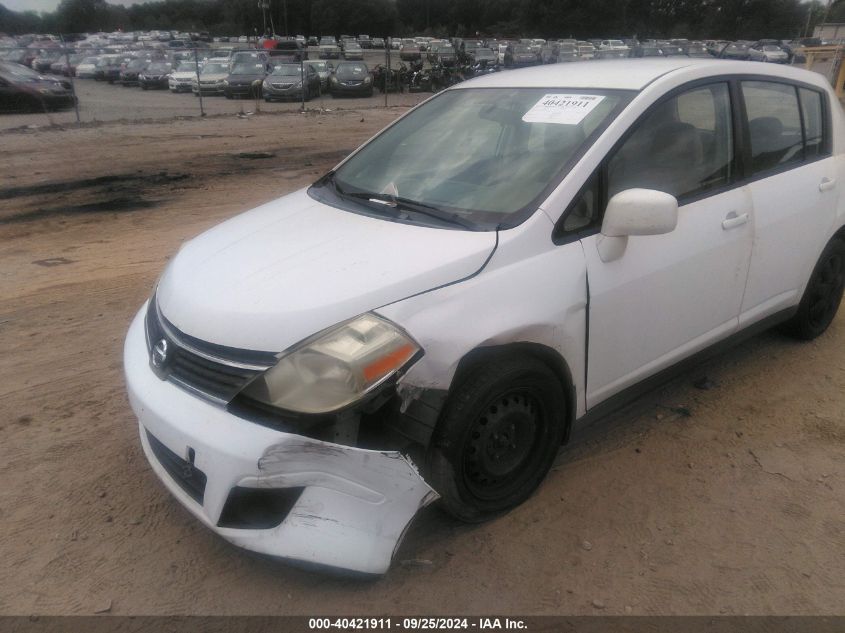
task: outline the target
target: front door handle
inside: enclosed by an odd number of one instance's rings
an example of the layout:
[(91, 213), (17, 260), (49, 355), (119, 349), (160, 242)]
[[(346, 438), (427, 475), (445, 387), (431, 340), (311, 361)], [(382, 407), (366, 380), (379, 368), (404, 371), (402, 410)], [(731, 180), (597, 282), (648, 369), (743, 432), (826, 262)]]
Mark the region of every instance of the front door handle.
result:
[(819, 191), (824, 192), (832, 189), (835, 187), (836, 183), (835, 179), (824, 177), (819, 185)]
[(748, 214), (746, 213), (739, 215), (735, 211), (731, 211), (722, 222), (722, 226), (723, 230), (729, 230), (746, 224), (748, 220)]

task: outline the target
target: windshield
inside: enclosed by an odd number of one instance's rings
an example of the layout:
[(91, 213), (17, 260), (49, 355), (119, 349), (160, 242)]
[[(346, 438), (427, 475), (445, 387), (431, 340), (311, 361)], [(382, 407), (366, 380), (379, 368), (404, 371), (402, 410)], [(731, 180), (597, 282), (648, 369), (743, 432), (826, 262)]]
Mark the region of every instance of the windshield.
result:
[(264, 70), (264, 64), (260, 63), (243, 63), (237, 64), (232, 68), (231, 74), (236, 75), (241, 74), (245, 75), (258, 74), (263, 74)]
[(206, 63), (202, 69), (201, 74), (228, 74), (228, 65), (224, 63), (218, 63)]
[(0, 69), (6, 77), (10, 77), (15, 82), (34, 82), (46, 80), (45, 78), (25, 66), (16, 64), (0, 64)]
[(317, 72), (327, 72), (327, 66), (326, 62), (309, 62), (309, 65)]
[(366, 66), (362, 64), (339, 64), (336, 70), (336, 76), (340, 79), (361, 78), (367, 74), (368, 70)]
[(170, 65), (165, 63), (153, 63), (146, 68), (146, 72), (151, 73), (164, 73), (170, 71)]
[(196, 63), (193, 61), (181, 61), (176, 69), (176, 72), (196, 72)]
[[(558, 177), (616, 114), (628, 97), (628, 92), (599, 90), (533, 89), (496, 88), (451, 90), (433, 98), (374, 139), (338, 169), (331, 180), (338, 196), (369, 202), (370, 196), (412, 204), (451, 214), (475, 230), (491, 230), (540, 202), (536, 199), (555, 183)], [(376, 202), (375, 208), (385, 214), (390, 208)]]
[(287, 64), (289, 65), (280, 65), (275, 67), (272, 72), (272, 75), (277, 76), (299, 76), (301, 71), (300, 65)]

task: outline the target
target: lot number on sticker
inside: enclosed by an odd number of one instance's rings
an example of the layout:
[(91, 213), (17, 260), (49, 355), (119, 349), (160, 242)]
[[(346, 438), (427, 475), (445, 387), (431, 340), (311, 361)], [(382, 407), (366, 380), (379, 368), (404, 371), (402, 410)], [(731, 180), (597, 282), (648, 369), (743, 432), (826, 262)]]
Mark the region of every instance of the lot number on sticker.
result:
[(553, 123), (569, 125), (574, 125), (579, 123), (603, 100), (605, 96), (595, 95), (563, 94), (545, 94), (522, 118), (523, 122), (536, 123)]

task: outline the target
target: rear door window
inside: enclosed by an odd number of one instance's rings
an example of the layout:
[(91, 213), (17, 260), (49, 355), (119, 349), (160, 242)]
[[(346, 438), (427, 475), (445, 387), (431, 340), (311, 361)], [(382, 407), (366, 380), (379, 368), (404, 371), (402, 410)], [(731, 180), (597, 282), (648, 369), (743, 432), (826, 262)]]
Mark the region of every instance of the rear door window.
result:
[(752, 171), (755, 174), (804, 160), (801, 118), (797, 90), (795, 86), (780, 83), (756, 81), (743, 81), (742, 92), (745, 102), (750, 140)]
[(799, 94), (803, 117), (805, 136), (805, 157), (809, 159), (826, 154), (824, 134), (824, 111), (822, 105), (822, 94), (816, 91), (803, 88), (799, 88)]

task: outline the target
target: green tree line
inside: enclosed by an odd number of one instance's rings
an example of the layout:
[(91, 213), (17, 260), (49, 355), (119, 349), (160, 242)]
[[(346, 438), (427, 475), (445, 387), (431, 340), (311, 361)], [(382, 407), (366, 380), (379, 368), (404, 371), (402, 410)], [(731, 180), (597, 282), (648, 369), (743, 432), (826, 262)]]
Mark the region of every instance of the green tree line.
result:
[[(808, 3), (797, 0), (590, 0), (378, 0), (271, 0), (269, 12), (262, 11), (257, 0), (158, 0), (127, 6), (107, 4), (106, 0), (62, 0), (55, 12), (13, 12), (0, 4), (0, 33), (71, 33), (122, 30), (127, 31), (161, 29), (210, 32), (215, 35), (253, 34), (273, 25), (276, 34), (334, 35), (367, 33), (373, 36), (416, 34), (471, 36), (476, 35), (554, 37), (674, 37), (744, 39), (800, 37), (824, 17), (825, 9), (818, 0)], [(845, 0), (838, 0), (828, 14), (828, 21), (845, 20)]]

